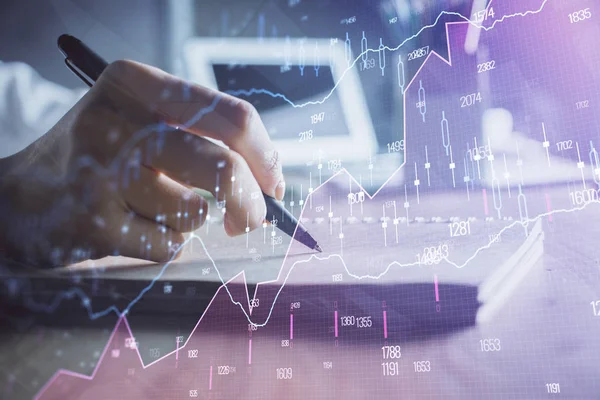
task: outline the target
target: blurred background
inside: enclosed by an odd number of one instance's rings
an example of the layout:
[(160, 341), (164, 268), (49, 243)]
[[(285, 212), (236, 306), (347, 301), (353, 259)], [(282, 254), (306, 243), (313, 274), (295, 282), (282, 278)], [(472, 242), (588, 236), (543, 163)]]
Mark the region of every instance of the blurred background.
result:
[[(67, 87), (77, 87), (82, 85), (62, 64), (62, 58), (56, 49), (56, 38), (61, 34), (67, 32), (86, 40), (90, 46), (109, 60), (128, 58), (153, 65), (177, 74), (182, 66), (182, 48), (186, 39), (193, 37), (260, 37), (323, 38), (338, 37), (342, 40), (347, 31), (364, 31), (371, 37), (381, 36), (387, 44), (392, 39), (399, 40), (435, 19), (442, 10), (453, 10), (469, 16), (472, 0), (373, 0), (363, 1), (351, 0), (310, 2), (297, 0), (264, 0), (230, 1), (210, 0), (204, 1), (182, 0), (132, 0), (125, 2), (117, 0), (96, 1), (90, 0), (55, 0), (40, 2), (33, 0), (5, 0), (0, 18), (2, 37), (11, 39), (0, 42), (0, 52), (4, 61), (21, 61), (30, 64), (44, 77)], [(424, 33), (418, 41), (430, 43), (434, 39), (445, 45), (445, 28), (441, 25)], [(358, 17), (351, 25), (340, 23), (343, 18)], [(398, 16), (398, 23), (390, 24), (387, 16)], [(360, 49), (360, 42), (356, 40), (356, 50)], [(419, 47), (418, 42), (407, 46)]]
[[(298, 104), (327, 94), (352, 60), (366, 48), (376, 49), (378, 44), (393, 47), (426, 25), (434, 23), (442, 10), (471, 15), (472, 0), (353, 0), (312, 2), (297, 0), (201, 1), (183, 0), (134, 0), (130, 1), (56, 0), (41, 2), (33, 0), (8, 0), (3, 3), (0, 32), (5, 39), (0, 45), (0, 60), (25, 62), (46, 79), (69, 88), (82, 88), (82, 83), (67, 69), (56, 47), (56, 38), (63, 33), (69, 33), (81, 39), (108, 61), (126, 58), (150, 64), (182, 77), (223, 90), (247, 89), (257, 82), (257, 72), (273, 83), (273, 90), (293, 96), (293, 87), (316, 88), (316, 79), (307, 84), (308, 70), (313, 70), (316, 63), (329, 64), (331, 72), (321, 68), (321, 92), (301, 93), (292, 101)], [(296, 112), (294, 123), (281, 126), (281, 113), (270, 119), (260, 103), (270, 100), (261, 95), (246, 98), (257, 106), (274, 140), (280, 139), (284, 162), (290, 175), (295, 171), (306, 176), (306, 164), (322, 165), (328, 176), (341, 165), (357, 176), (370, 174), (372, 185), (381, 184), (402, 163), (403, 141), (402, 89), (397, 84), (394, 54), (388, 53), (386, 75), (378, 67), (387, 60), (380, 60), (376, 52), (362, 58), (360, 68), (348, 69), (350, 77), (341, 84), (341, 97), (328, 102), (325, 119), (329, 122), (313, 133), (309, 117), (323, 111), (324, 107), (307, 107), (301, 115)], [(208, 82), (204, 63), (211, 61), (209, 57), (203, 57), (203, 39), (216, 41), (221, 64), (260, 64), (254, 73), (241, 71), (222, 74), (219, 82)], [(444, 21), (450, 21), (451, 16), (443, 15), (438, 24), (402, 46), (407, 52), (426, 46), (445, 57), (447, 49)], [(262, 64), (298, 65), (306, 63), (307, 74), (290, 73), (285, 75), (277, 73), (284, 82), (276, 82), (275, 75), (261, 68)], [(260, 60), (245, 43), (244, 39), (271, 46)], [(327, 42), (337, 52), (338, 60), (333, 62), (329, 51), (329, 62), (316, 56), (317, 40), (322, 44), (319, 51), (327, 56)], [(406, 63), (405, 82), (409, 81), (421, 63)], [(317, 139), (298, 147), (298, 136), (309, 133), (310, 137)], [(185, 48), (193, 40), (200, 40), (192, 50)], [(261, 82), (261, 87), (270, 87), (268, 82)], [(394, 151), (390, 151), (390, 143), (396, 143)], [(289, 104), (278, 102), (280, 108)], [(306, 54), (300, 59), (300, 51)]]

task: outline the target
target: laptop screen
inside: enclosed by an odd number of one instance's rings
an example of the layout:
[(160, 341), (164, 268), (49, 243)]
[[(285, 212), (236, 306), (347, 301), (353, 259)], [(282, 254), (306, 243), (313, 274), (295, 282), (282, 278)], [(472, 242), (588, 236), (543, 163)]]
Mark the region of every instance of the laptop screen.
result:
[[(316, 137), (349, 135), (342, 105), (339, 99), (331, 69), (329, 66), (320, 66), (306, 65), (302, 69), (296, 65), (285, 66), (273, 65), (247, 65), (213, 64), (213, 69), (219, 90), (236, 94), (241, 90), (250, 91), (254, 88), (260, 88), (260, 94), (245, 98), (256, 107), (271, 137), (275, 139), (295, 139), (299, 142), (309, 141)], [(273, 94), (285, 93), (285, 97)]]

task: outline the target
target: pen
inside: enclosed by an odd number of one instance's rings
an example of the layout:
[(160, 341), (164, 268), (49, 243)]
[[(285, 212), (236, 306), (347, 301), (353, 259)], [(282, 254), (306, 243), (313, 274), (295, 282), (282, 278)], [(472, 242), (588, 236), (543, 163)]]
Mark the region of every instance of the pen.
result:
[[(69, 69), (91, 88), (108, 64), (103, 58), (98, 55), (80, 40), (71, 35), (63, 34), (58, 39), (58, 48), (65, 57), (65, 63)], [(314, 250), (321, 252), (322, 250), (316, 241), (290, 212), (284, 208), (283, 204), (272, 197), (262, 193), (266, 204), (267, 213), (264, 219), (274, 224), (277, 228), (306, 246)]]

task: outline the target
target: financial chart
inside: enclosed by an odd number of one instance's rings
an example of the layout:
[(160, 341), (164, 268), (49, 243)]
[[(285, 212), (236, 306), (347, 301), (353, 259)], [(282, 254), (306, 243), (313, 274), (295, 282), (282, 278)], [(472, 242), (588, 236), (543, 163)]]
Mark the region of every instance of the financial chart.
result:
[[(330, 69), (339, 67), (317, 57), (313, 38), (288, 39), (284, 24), (262, 12), (252, 21), (258, 41), (287, 37), (290, 46), (282, 49), (284, 64), (276, 67), (217, 65), (215, 72), (231, 79), (219, 89), (253, 103), (259, 111), (281, 110), (302, 123), (291, 126), (271, 115), (263, 120), (277, 135), (296, 141), (299, 151), (321, 135), (343, 138), (348, 128), (336, 92), (350, 70), (362, 79), (378, 141), (378, 153), (354, 163), (328, 156), (330, 148), (311, 153), (285, 194), (284, 205), (320, 243), (323, 253), (314, 252), (276, 230), (276, 219), (233, 239), (224, 238), (222, 204), (210, 205), (210, 219), (173, 252), (183, 254), (182, 259), (152, 267), (149, 277), (125, 298), (97, 299), (98, 293), (109, 290), (101, 271), (93, 280), (100, 288), (70, 280), (62, 289), (40, 295), (24, 280), (13, 280), (13, 292), (21, 292), (26, 308), (51, 316), (70, 303), (88, 321), (110, 320), (112, 326), (86, 346), (79, 369), (59, 365), (51, 375), (38, 377), (35, 398), (259, 399), (400, 398), (470, 399), (493, 398), (538, 399), (553, 398), (588, 399), (599, 398), (598, 363), (600, 359), (600, 235), (600, 45), (600, 4), (590, 0), (477, 1), (457, 11), (448, 1), (401, 31), (402, 35), (377, 35), (378, 28), (361, 22), (362, 14), (312, 10), (303, 12), (304, 1), (290, 0), (281, 5), (299, 20), (315, 18), (330, 31), (329, 46), (344, 53), (345, 63), (332, 81)], [(183, 304), (204, 304), (188, 315), (186, 324), (153, 322), (151, 309), (144, 324), (135, 319), (143, 304), (167, 304), (175, 295), (188, 300)], [(403, 23), (402, 7), (384, 10), (379, 25), (392, 29)], [(385, 156), (396, 155), (402, 161), (382, 181), (374, 178)], [(204, 286), (176, 277), (180, 271), (190, 271)], [(16, 373), (3, 389), (7, 399), (20, 376)], [(148, 326), (167, 332), (160, 340), (145, 332)], [(387, 109), (387, 123), (380, 121), (377, 109)], [(59, 339), (52, 355), (65, 352)], [(210, 106), (193, 117), (200, 118), (211, 111)], [(227, 201), (235, 205), (237, 188)]]

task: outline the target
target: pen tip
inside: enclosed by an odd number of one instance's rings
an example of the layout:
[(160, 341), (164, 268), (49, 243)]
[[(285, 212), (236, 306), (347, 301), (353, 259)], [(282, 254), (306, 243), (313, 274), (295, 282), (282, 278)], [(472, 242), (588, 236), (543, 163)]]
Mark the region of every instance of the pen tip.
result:
[(321, 248), (317, 243), (314, 248), (314, 250), (319, 251), (317, 252), (322, 252), (322, 249)]

